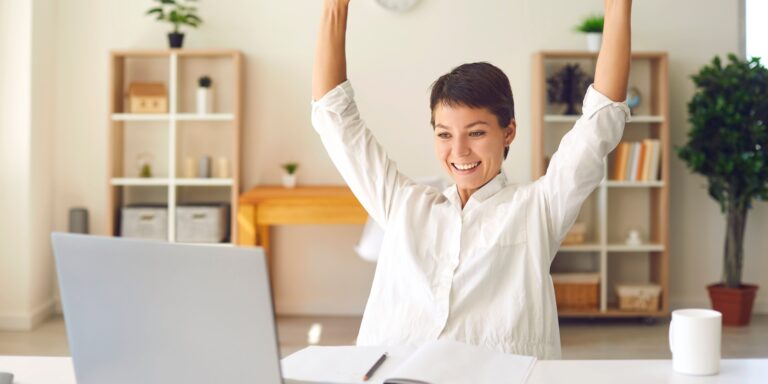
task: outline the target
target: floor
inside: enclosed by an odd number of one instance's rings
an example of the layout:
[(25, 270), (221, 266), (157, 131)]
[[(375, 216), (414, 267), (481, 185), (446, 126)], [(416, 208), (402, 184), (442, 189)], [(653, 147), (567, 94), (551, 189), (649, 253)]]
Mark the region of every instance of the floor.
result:
[[(573, 319), (561, 321), (561, 342), (564, 359), (671, 359), (668, 347), (668, 321), (663, 320), (650, 325), (638, 320)], [(307, 346), (308, 331), (314, 323), (323, 325), (319, 345), (346, 345), (353, 344), (359, 328), (360, 317), (278, 317), (278, 331), (281, 354), (285, 356)], [(31, 332), (0, 332), (0, 355), (30, 355), (69, 356), (64, 322), (61, 317), (54, 317)], [(755, 315), (750, 326), (741, 328), (723, 327), (722, 358), (768, 358), (768, 315)]]

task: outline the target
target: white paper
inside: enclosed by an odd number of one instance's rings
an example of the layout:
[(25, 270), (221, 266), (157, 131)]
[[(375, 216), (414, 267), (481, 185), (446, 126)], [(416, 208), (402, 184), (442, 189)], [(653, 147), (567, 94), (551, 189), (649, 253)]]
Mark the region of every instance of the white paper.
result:
[(386, 383), (409, 382), (421, 382), (433, 384), (477, 384), (524, 383), (536, 360), (536, 357), (505, 354), (466, 344), (448, 340), (440, 340), (426, 343), (419, 349), (385, 381)]

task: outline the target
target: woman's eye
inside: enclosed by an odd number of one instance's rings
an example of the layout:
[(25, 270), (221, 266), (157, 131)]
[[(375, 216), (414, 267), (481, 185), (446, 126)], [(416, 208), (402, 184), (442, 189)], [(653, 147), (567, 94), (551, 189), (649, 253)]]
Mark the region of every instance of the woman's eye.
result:
[(437, 135), (437, 136), (443, 139), (446, 139), (450, 137), (451, 136), (447, 133), (444, 132)]
[(484, 135), (486, 133), (483, 131), (472, 131), (474, 132), (470, 132), (470, 136), (479, 137)]

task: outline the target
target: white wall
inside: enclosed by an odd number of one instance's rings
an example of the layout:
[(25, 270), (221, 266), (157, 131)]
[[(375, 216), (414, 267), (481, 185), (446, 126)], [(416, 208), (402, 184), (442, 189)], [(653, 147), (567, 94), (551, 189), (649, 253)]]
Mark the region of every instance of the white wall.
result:
[[(372, 0), (352, 0), (348, 42), (349, 75), (357, 91), (359, 106), (374, 133), (406, 174), (418, 178), (442, 173), (434, 157), (429, 122), (428, 87), (437, 77), (463, 62), (487, 60), (502, 68), (510, 78), (515, 96), (519, 130), (504, 168), (511, 180), (523, 182), (530, 179), (531, 54), (542, 49), (583, 49), (584, 41), (572, 28), (582, 16), (601, 10), (602, 1), (423, 0), (414, 11), (398, 15), (381, 10)], [(337, 184), (342, 182), (310, 125), (310, 72), (321, 0), (204, 0), (199, 4), (205, 25), (188, 33), (185, 44), (191, 48), (236, 48), (246, 54), (246, 114), (244, 142), (244, 186), (279, 183), (279, 164), (291, 159), (300, 162), (300, 184)], [(108, 50), (131, 48), (164, 48), (167, 28), (142, 15), (151, 2), (70, 0), (57, 10), (56, 33), (54, 167), (54, 228), (64, 230), (68, 208), (81, 205), (90, 208), (94, 233), (106, 232), (107, 183), (106, 174)], [(362, 313), (374, 267), (358, 260), (351, 249), (362, 229), (356, 226), (295, 226), (274, 229), (277, 276), (277, 307), (279, 312)], [(738, 50), (737, 3), (718, 0), (646, 0), (635, 4), (633, 49), (670, 51), (672, 144), (682, 144), (688, 129), (685, 106), (693, 91), (689, 75), (715, 55)], [(724, 222), (715, 203), (708, 198), (702, 179), (689, 175), (680, 161), (672, 158), (671, 213), (671, 280), (673, 305), (706, 305), (705, 284), (719, 279)], [(756, 272), (768, 270), (768, 261), (762, 254), (768, 242), (758, 231), (768, 220), (768, 210), (763, 203), (750, 214), (745, 279), (768, 288), (768, 276)], [(759, 309), (768, 312), (768, 302), (759, 294)]]
[(30, 329), (50, 314), (53, 308), (52, 262), (48, 237), (51, 229), (52, 207), (52, 187), (50, 165), (53, 157), (50, 137), (53, 110), (50, 90), (52, 86), (50, 45), (53, 15), (50, 0), (21, 1), (0, 1), (0, 92), (0, 329)]

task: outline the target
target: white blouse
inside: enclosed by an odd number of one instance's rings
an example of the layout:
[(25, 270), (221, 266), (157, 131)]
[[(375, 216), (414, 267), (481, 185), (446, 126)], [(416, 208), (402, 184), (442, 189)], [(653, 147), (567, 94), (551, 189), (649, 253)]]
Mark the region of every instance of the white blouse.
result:
[(604, 177), (604, 158), (618, 144), (630, 115), (626, 104), (612, 101), (590, 86), (583, 103), (583, 115), (563, 138), (544, 176), (531, 184), (508, 184), (503, 172), (472, 194), (463, 209), (455, 184), (443, 191), (416, 183), (398, 171), (360, 117), (350, 82), (346, 81), (312, 103), (312, 122), (333, 162), (352, 191), (371, 217), (386, 230), (374, 278), (357, 340), (357, 345), (419, 345), (429, 340), (450, 339), (510, 353), (536, 356), (541, 359), (558, 359), (561, 355), (557, 312), (550, 267), (560, 243), (575, 220), (582, 204)]

